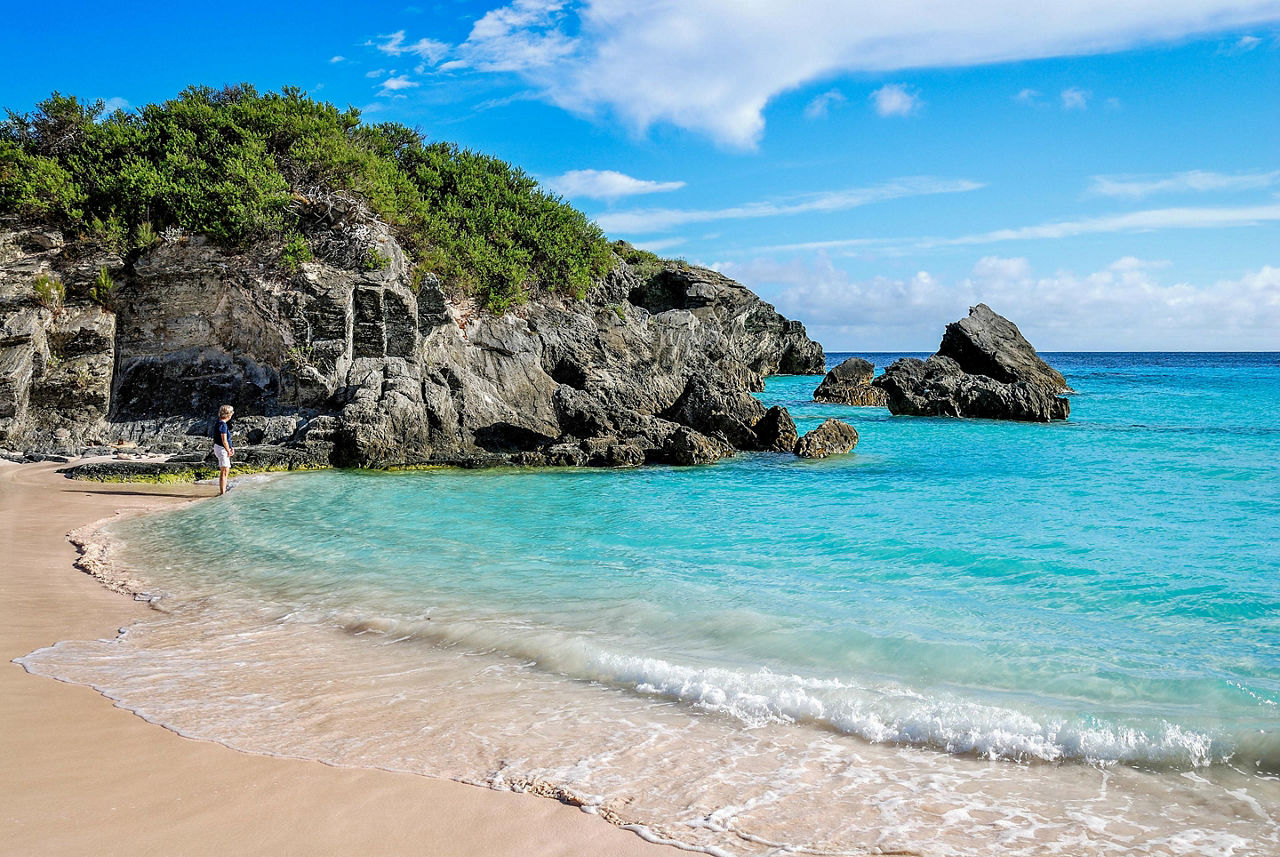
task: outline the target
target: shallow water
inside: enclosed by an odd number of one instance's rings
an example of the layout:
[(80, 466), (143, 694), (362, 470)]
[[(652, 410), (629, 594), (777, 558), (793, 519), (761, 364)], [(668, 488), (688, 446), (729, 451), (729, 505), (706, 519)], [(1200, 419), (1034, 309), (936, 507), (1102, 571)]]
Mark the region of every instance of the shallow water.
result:
[(1280, 846), (1280, 355), (1050, 355), (1074, 388), (1071, 421), (1047, 426), (890, 417), (885, 410), (821, 405), (807, 400), (818, 378), (774, 377), (762, 399), (788, 405), (804, 430), (831, 415), (852, 421), (863, 437), (854, 455), (819, 462), (750, 454), (710, 467), (629, 471), (325, 472), (241, 484), (227, 498), (112, 526), (119, 553), (167, 612), (113, 641), (61, 644), (23, 659), (28, 669), (94, 685), (144, 716), (183, 732), (249, 749), (441, 775), (510, 788), (537, 779), (565, 786), (671, 839), (734, 853), (767, 853), (775, 844), (836, 853), (898, 848), (932, 854), (1031, 853), (1273, 854)]

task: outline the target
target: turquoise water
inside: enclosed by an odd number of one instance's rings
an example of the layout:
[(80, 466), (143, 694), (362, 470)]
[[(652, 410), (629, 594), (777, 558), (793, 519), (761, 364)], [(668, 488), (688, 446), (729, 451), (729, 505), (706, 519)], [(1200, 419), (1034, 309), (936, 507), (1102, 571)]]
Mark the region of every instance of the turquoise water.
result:
[[(742, 455), (714, 466), (630, 471), (322, 472), (242, 485), (225, 498), (119, 526), (131, 563), (170, 597), (272, 604), (291, 619), (311, 622), (524, 659), (541, 671), (728, 715), (746, 727), (783, 723), (991, 759), (1080, 761), (1176, 772), (1224, 765), (1252, 775), (1280, 772), (1280, 355), (1061, 354), (1047, 356), (1076, 390), (1069, 422), (1045, 425), (892, 417), (884, 410), (812, 403), (817, 377), (773, 377), (761, 399), (789, 406), (803, 430), (832, 415), (854, 423), (862, 438), (854, 455), (810, 463), (785, 455)], [(865, 355), (883, 367), (892, 355)]]

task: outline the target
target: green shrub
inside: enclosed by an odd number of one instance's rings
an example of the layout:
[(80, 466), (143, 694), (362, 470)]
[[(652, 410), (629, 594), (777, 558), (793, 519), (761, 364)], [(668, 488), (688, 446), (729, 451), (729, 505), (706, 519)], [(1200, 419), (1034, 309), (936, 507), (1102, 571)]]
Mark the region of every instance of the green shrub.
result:
[(159, 236), (149, 221), (143, 221), (137, 225), (134, 230), (131, 245), (131, 249), (142, 250), (148, 249), (156, 244), (159, 240)]
[(304, 236), (296, 232), (285, 243), (280, 253), (280, 266), (290, 274), (296, 274), (300, 269), (302, 263), (313, 260), (313, 255), (309, 245)]
[(55, 316), (61, 313), (66, 297), (66, 290), (64, 284), (59, 280), (45, 273), (40, 273), (35, 279), (33, 285), (33, 292), (35, 299), (39, 305), (52, 311)]
[(371, 250), (364, 254), (361, 263), (362, 268), (367, 271), (386, 270), (390, 265), (391, 261), (390, 257), (375, 250)]
[[(28, 114), (10, 112), (0, 127), (0, 214), (13, 214), (119, 242), (122, 226), (135, 250), (154, 245), (156, 231), (174, 228), (205, 235), (233, 250), (264, 241), (293, 248), (280, 256), (285, 269), (304, 262), (294, 239), (305, 225), (306, 208), (298, 202), (319, 192), (355, 195), (391, 227), (413, 262), (438, 275), (451, 292), (472, 297), (493, 311), (524, 301), (529, 292), (547, 290), (580, 296), (608, 270), (613, 256), (600, 228), (522, 171), (502, 161), (443, 142), (427, 142), (417, 131), (395, 124), (361, 125), (359, 111), (312, 100), (296, 87), (263, 94), (247, 84), (223, 88), (189, 87), (173, 100), (103, 117), (103, 106), (54, 93)], [(372, 253), (364, 262), (384, 267)]]
[(89, 290), (89, 296), (91, 300), (106, 308), (110, 307), (117, 285), (105, 267), (101, 267)]
[(122, 252), (128, 248), (128, 227), (113, 211), (104, 218), (93, 217), (87, 224), (87, 236), (100, 243), (104, 248), (114, 252)]

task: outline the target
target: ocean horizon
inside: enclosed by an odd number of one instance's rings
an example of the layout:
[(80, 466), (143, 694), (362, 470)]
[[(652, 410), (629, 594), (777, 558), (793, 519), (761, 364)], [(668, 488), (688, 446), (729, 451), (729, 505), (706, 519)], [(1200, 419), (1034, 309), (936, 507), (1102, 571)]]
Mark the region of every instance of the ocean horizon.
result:
[[(620, 469), (337, 471), (241, 478), (226, 498), (111, 524), (102, 535), (158, 611), (111, 640), (61, 643), (20, 659), (30, 671), (92, 686), (154, 723), (244, 750), (428, 774), (515, 790), (567, 789), (592, 809), (655, 836), (715, 854), (852, 853), (894, 848), (933, 854), (1275, 854), (1280, 845), (1280, 477), (1280, 352), (1043, 352), (1073, 388), (1071, 418), (1051, 425), (914, 417), (811, 401), (820, 376), (772, 376), (760, 401), (788, 407), (802, 434), (832, 416), (853, 424), (862, 436), (853, 454), (817, 461), (749, 452), (710, 466)], [(827, 368), (856, 353), (883, 367), (904, 352), (832, 352)]]

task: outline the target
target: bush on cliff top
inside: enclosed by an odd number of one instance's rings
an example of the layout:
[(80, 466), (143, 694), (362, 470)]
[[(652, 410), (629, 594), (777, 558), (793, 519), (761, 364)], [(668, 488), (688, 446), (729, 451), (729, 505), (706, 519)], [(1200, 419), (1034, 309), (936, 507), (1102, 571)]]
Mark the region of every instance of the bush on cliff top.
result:
[(361, 124), (359, 111), (313, 100), (294, 87), (261, 95), (249, 84), (221, 89), (190, 87), (174, 100), (104, 116), (102, 102), (87, 103), (55, 93), (27, 115), (10, 111), (0, 126), (0, 214), (13, 214), (119, 244), (121, 236), (173, 226), (207, 235), (230, 249), (265, 241), (294, 247), (303, 221), (299, 198), (334, 191), (358, 196), (391, 227), (416, 262), (436, 272), (446, 284), (497, 311), (519, 302), (531, 291), (545, 289), (580, 295), (610, 267), (611, 251), (599, 228), (519, 169), (500, 160), (443, 143), (428, 143), (418, 132), (396, 123)]

